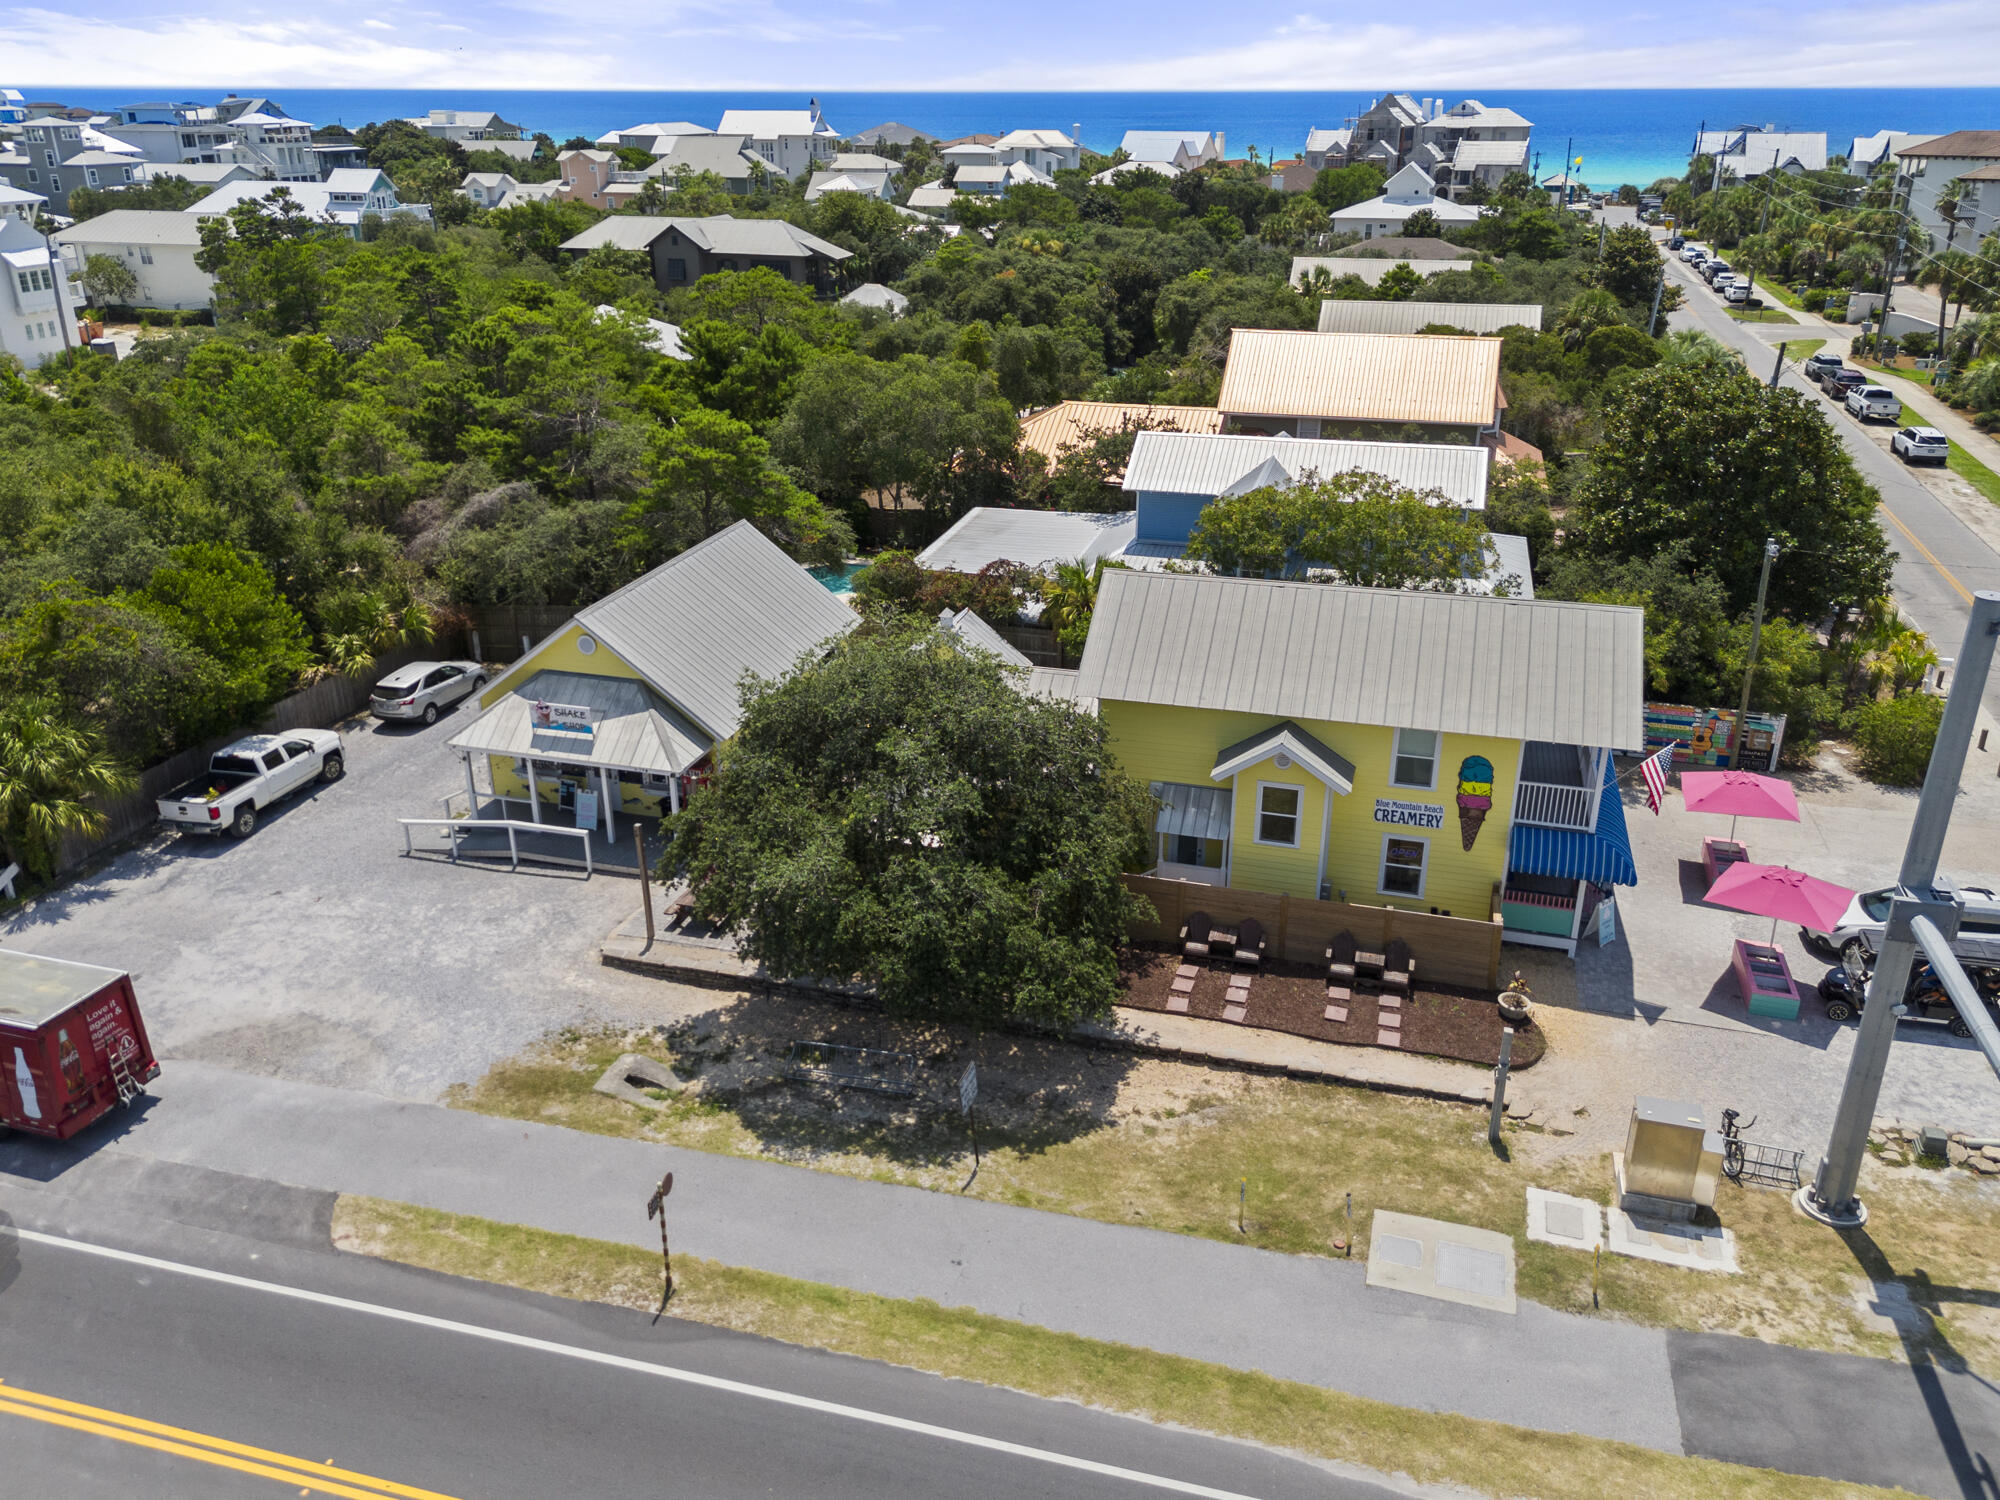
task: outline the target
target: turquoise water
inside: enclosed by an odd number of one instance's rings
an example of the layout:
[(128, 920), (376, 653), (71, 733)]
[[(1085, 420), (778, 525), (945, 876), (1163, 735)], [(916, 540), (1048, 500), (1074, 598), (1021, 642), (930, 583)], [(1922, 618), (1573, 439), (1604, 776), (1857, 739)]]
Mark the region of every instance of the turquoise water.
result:
[(824, 565), (811, 567), (808, 571), (826, 588), (837, 596), (846, 597), (853, 594), (853, 578), (868, 565), (862, 562), (851, 562), (836, 566)]
[[(1470, 93), (1492, 106), (1513, 108), (1532, 121), (1541, 176), (1558, 170), (1566, 149), (1585, 158), (1580, 174), (1594, 186), (1610, 187), (1683, 172), (1697, 128), (1769, 123), (1786, 130), (1827, 132), (1830, 152), (1844, 153), (1853, 137), (1887, 129), (1939, 133), (2000, 124), (2000, 88), (1569, 90), (1476, 89), (1458, 92), (1392, 78), (1388, 83), (1420, 96), (1442, 94), (1453, 104)], [(857, 131), (893, 120), (942, 138), (1026, 126), (1081, 127), (1082, 141), (1093, 150), (1112, 150), (1126, 129), (1222, 129), (1233, 156), (1255, 145), (1264, 157), (1296, 155), (1313, 126), (1338, 126), (1382, 91), (1009, 93), (877, 92), (819, 94), (826, 118), (835, 129)], [(685, 119), (709, 125), (728, 107), (803, 107), (805, 93), (737, 92), (307, 89), (273, 88), (268, 92), (299, 118), (353, 126), (437, 108), (487, 108), (560, 142), (646, 121)], [(27, 97), (106, 107), (133, 102), (134, 90), (23, 84)], [(217, 90), (151, 90), (144, 97), (215, 97)], [(236, 92), (265, 92), (242, 82)]]

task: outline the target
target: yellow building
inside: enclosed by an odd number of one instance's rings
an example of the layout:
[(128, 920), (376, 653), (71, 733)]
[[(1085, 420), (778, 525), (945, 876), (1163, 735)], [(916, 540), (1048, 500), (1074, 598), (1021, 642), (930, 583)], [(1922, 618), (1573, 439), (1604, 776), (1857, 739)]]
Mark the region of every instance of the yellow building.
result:
[(715, 744), (733, 735), (740, 720), (739, 685), (746, 674), (781, 677), (806, 653), (852, 628), (857, 618), (850, 608), (746, 520), (727, 528), (615, 592), (585, 607), (501, 675), (479, 696), (480, 716), (449, 742), (465, 757), (468, 793), (479, 803), (471, 761), (485, 758), (494, 795), (503, 805), (522, 804), (529, 822), (598, 825), (615, 838), (617, 813), (647, 817), (677, 810), (687, 778), (700, 772)]
[(1122, 766), (1159, 796), (1155, 875), (1270, 893), (1391, 906), (1483, 920), (1503, 914), (1509, 938), (1573, 949), (1588, 889), (1635, 881), (1610, 753), (1642, 749), (1642, 612), (1631, 608), (1473, 595), (1361, 589), (1315, 583), (1111, 570), (1104, 574), (1077, 691), (1096, 703)]

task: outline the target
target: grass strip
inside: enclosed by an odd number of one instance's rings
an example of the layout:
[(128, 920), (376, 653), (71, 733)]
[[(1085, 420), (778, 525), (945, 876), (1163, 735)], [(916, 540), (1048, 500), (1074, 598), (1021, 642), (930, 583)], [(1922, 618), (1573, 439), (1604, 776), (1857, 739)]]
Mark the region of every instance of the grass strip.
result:
[(1762, 280), (1756, 280), (1754, 284), (1757, 292), (1781, 303), (1785, 306), (1796, 311), (1804, 311), (1802, 300), (1787, 288), (1783, 288)]
[(2000, 505), (2000, 476), (1954, 441), (1949, 448), (1947, 466), (1950, 471), (1968, 482), (1989, 502)]
[(1738, 308), (1730, 308), (1729, 317), (1739, 322), (1790, 324), (1796, 324), (1798, 320), (1792, 317), (1789, 313), (1770, 308), (1751, 310), (1742, 310)]
[[(1219, 1365), (1071, 1335), (921, 1300), (892, 1299), (678, 1255), (673, 1313), (678, 1318), (1110, 1410), (1433, 1483), (1454, 1483), (1488, 1494), (1559, 1500), (1599, 1500), (1606, 1494), (1642, 1494), (1657, 1500), (1811, 1500), (1888, 1495), (1890, 1491), (1663, 1453), (1618, 1441), (1546, 1432), (1443, 1413), (1425, 1412)], [(649, 1251), (369, 1198), (342, 1197), (334, 1213), (335, 1242), (345, 1249), (444, 1273), (649, 1312), (657, 1308), (661, 1266)]]
[(1822, 339), (1787, 341), (1785, 345), (1785, 356), (1788, 361), (1797, 364), (1819, 351), (1828, 340)]
[(1890, 366), (1863, 359), (1858, 359), (1853, 362), (1866, 369), (1928, 388), (1932, 383), (1932, 371)]

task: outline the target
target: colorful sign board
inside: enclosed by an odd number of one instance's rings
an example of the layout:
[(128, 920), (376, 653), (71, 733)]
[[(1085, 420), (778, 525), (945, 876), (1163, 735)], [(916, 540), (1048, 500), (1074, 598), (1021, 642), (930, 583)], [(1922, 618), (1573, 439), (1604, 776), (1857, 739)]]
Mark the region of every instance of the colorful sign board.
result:
[(1445, 810), (1441, 805), (1417, 803), (1390, 799), (1377, 799), (1374, 806), (1374, 820), (1378, 823), (1437, 831), (1443, 827)]
[[(1649, 703), (1644, 706), (1644, 733), (1646, 749), (1650, 752), (1677, 741), (1674, 764), (1681, 768), (1730, 767), (1736, 717), (1735, 710)], [(1744, 753), (1734, 768), (1762, 772), (1775, 771), (1785, 729), (1785, 717), (1751, 713), (1746, 720)]]
[(534, 729), (589, 735), (594, 735), (594, 727), (597, 711), (592, 707), (547, 702), (538, 700), (531, 705), (531, 724)]

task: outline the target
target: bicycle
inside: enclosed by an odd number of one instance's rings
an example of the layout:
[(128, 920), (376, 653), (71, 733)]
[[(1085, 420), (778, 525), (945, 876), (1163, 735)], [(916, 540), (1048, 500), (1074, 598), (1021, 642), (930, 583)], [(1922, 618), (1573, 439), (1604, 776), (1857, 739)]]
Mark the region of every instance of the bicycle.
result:
[[(1738, 1126), (1739, 1112), (1732, 1108), (1723, 1110), (1722, 1133), (1725, 1137), (1722, 1167), (1723, 1173), (1733, 1181), (1740, 1181), (1745, 1167), (1745, 1144), (1740, 1133), (1745, 1127)], [(1758, 1117), (1753, 1116), (1747, 1125), (1754, 1126)]]

